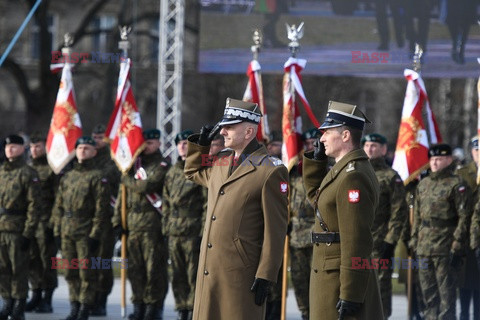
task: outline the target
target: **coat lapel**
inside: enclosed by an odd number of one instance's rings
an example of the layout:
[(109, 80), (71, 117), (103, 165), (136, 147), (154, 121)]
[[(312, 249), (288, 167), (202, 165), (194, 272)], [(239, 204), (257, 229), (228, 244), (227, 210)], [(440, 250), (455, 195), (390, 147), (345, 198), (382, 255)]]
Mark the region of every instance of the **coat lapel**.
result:
[[(267, 153), (265, 147), (261, 147), (246, 158), (232, 174), (231, 176), (227, 178), (224, 184), (230, 183), (250, 173), (251, 172), (256, 170), (256, 166), (261, 164), (266, 156), (267, 158)], [(227, 169), (227, 176), (228, 174), (228, 167)], [(233, 161), (233, 156), (232, 159)]]

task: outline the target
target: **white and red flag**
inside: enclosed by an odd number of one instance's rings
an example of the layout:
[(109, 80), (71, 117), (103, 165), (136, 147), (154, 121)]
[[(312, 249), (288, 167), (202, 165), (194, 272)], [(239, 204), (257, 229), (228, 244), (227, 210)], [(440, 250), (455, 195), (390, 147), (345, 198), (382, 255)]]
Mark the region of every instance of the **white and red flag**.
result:
[(66, 63), (63, 68), (62, 75), (52, 116), (50, 127), (47, 137), (46, 146), (48, 163), (56, 175), (75, 157), (75, 144), (78, 138), (82, 136), (82, 127), (79, 115), (77, 109), (71, 69), (73, 65)]
[(123, 173), (127, 172), (134, 163), (136, 158), (144, 149), (144, 140), (142, 132), (142, 125), (139, 111), (136, 104), (131, 85), (130, 76), (130, 72), (131, 60), (128, 58), (123, 60), (120, 65), (120, 70), (116, 100), (114, 110), (110, 118), (105, 134), (106, 138), (110, 140), (111, 154), (112, 158)]
[(258, 104), (261, 112), (263, 116), (260, 121), (258, 128), (257, 135), (257, 140), (261, 142), (268, 142), (270, 132), (268, 124), (267, 110), (264, 103), (263, 90), (262, 80), (260, 70), (261, 72), (261, 66), (257, 60), (252, 60), (249, 64), (247, 70), (247, 75), (249, 79), (245, 92), (244, 91), (243, 101), (253, 102)]
[[(418, 177), (419, 173), (427, 168), (429, 164), (428, 151), (430, 144), (440, 143), (442, 140), (440, 132), (434, 116), (430, 106), (424, 83), (419, 73), (409, 69), (405, 69), (404, 75), (408, 82), (404, 102), (395, 155), (392, 168), (396, 170), (406, 185), (410, 182)], [(425, 125), (422, 114), (425, 110), (427, 125)]]
[(319, 124), (313, 113), (304, 93), (302, 85), (300, 72), (304, 69), (306, 63), (306, 59), (298, 59), (290, 57), (284, 65), (285, 74), (283, 80), (283, 106), (282, 129), (283, 140), (282, 153), (282, 160), (289, 170), (298, 162), (303, 149), (303, 142), (301, 138), (302, 132), (302, 122), (300, 113), (296, 99), (297, 95), (300, 99), (310, 120), (317, 129)]

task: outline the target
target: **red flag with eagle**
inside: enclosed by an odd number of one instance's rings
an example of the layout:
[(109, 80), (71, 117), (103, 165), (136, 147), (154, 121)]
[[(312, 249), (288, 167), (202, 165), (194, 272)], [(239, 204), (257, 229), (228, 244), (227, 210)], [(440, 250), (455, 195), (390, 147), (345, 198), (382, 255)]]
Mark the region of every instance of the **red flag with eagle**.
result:
[(53, 112), (49, 131), (47, 137), (46, 145), (47, 157), (48, 162), (55, 174), (59, 174), (64, 167), (75, 157), (75, 144), (78, 138), (82, 136), (82, 127), (79, 115), (77, 109), (75, 95), (72, 78), (71, 64), (66, 63), (63, 68), (62, 75)]
[(310, 120), (317, 129), (320, 126), (312, 111), (310, 106), (305, 96), (302, 85), (300, 72), (304, 69), (306, 63), (306, 59), (298, 59), (290, 57), (284, 65), (285, 74), (283, 80), (283, 106), (282, 129), (283, 138), (282, 155), (282, 160), (289, 170), (298, 162), (303, 150), (303, 142), (301, 138), (302, 132), (302, 121), (296, 99), (297, 95), (300, 99)]
[(142, 124), (131, 86), (130, 73), (131, 60), (129, 58), (122, 60), (120, 66), (120, 70), (116, 100), (114, 110), (110, 118), (105, 134), (107, 138), (111, 141), (110, 145), (112, 158), (123, 173), (127, 172), (134, 163), (137, 156), (144, 150), (144, 140), (142, 132)]
[[(392, 168), (396, 170), (406, 185), (413, 180), (417, 178), (421, 171), (425, 170), (429, 164), (428, 153), (429, 145), (442, 142), (441, 134), (430, 106), (424, 83), (419, 73), (409, 69), (405, 69), (404, 75), (408, 82), (404, 102), (401, 121), (397, 141), (397, 145)], [(425, 125), (422, 114), (424, 106), (425, 107), (427, 126)]]
[(261, 142), (268, 142), (270, 133), (268, 124), (267, 111), (264, 103), (263, 90), (262, 80), (260, 71), (261, 67), (257, 60), (252, 60), (249, 64), (247, 70), (247, 75), (249, 79), (243, 98), (243, 101), (253, 102), (258, 104), (261, 112), (263, 116), (260, 121), (258, 128), (257, 135), (257, 140)]

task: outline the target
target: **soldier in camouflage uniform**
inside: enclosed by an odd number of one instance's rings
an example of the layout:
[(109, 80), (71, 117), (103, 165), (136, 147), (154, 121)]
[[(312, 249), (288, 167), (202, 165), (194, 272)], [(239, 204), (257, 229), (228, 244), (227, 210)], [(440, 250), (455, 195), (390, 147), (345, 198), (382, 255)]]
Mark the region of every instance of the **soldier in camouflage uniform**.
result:
[(462, 255), (468, 243), (468, 223), (470, 219), (471, 212), (469, 199), (471, 195), (470, 189), (463, 179), (454, 173), (455, 167), (450, 146), (446, 144), (430, 146), (429, 152), (430, 166), (432, 173), (427, 177), (420, 181), (416, 191), (416, 202), (414, 210), (415, 214), (410, 245), (415, 251), (419, 259), (428, 259), (428, 268), (419, 268), (419, 278), (425, 304), (425, 316), (426, 320), (441, 319), (455, 319), (456, 290), (457, 280), (456, 274), (461, 263)]
[[(394, 249), (400, 237), (402, 229), (407, 218), (407, 206), (403, 182), (397, 172), (389, 167), (385, 161), (385, 157), (387, 153), (387, 141), (385, 137), (377, 133), (373, 133), (364, 136), (362, 139), (363, 148), (369, 159), (371, 164), (374, 169), (380, 188), (379, 204), (376, 210), (375, 217), (372, 228), (373, 240), (373, 246), (372, 257), (374, 258), (391, 260), (394, 255)], [(384, 315), (384, 319), (388, 319), (392, 311), (392, 277), (393, 269), (389, 267), (385, 269), (379, 268), (378, 273), (379, 283)]]
[[(102, 170), (107, 177), (109, 184), (109, 193), (110, 197), (108, 201), (108, 219), (103, 230), (99, 251), (99, 257), (106, 259), (112, 259), (115, 242), (111, 220), (113, 214), (113, 208), (118, 191), (120, 176), (120, 172), (111, 157), (110, 149), (105, 140), (105, 125), (97, 125), (92, 132), (92, 137), (96, 144), (97, 155), (93, 158), (98, 169)], [(97, 270), (95, 274), (97, 280), (95, 305), (91, 312), (91, 316), (106, 316), (106, 309), (107, 297), (111, 292), (113, 285), (113, 268), (102, 269)]]
[(178, 320), (191, 320), (194, 302), (195, 286), (197, 272), (202, 229), (202, 220), (205, 201), (203, 187), (185, 178), (184, 169), (187, 152), (187, 137), (194, 133), (190, 130), (185, 130), (178, 134), (175, 139), (179, 156), (177, 163), (170, 168), (167, 172), (163, 189), (163, 204), (162, 209), (164, 217), (163, 234), (168, 237), (169, 253), (173, 273), (172, 280), (172, 288), (175, 299), (175, 307), (178, 312)]
[(62, 177), (56, 196), (52, 214), (55, 223), (54, 232), (55, 237), (61, 237), (61, 244), (62, 258), (75, 266), (76, 259), (78, 259), (78, 267), (74, 269), (67, 267), (65, 276), (69, 289), (69, 298), (71, 305), (71, 311), (66, 320), (88, 320), (90, 312), (95, 302), (96, 280), (95, 274), (99, 270), (91, 268), (91, 261), (83, 260), (98, 256), (98, 251), (102, 234), (108, 219), (109, 192), (108, 181), (103, 172), (96, 167), (94, 156), (96, 155), (95, 142), (90, 136), (85, 136), (78, 139), (76, 143), (76, 155), (78, 162), (74, 164), (74, 168)]
[[(465, 264), (462, 265), (459, 281), (460, 307), (461, 305), (460, 320), (469, 320), (470, 302), (473, 298), (474, 319), (480, 319), (480, 283), (479, 270), (476, 261), (474, 251), (468, 247), (466, 250), (466, 255)], [(470, 141), (471, 153), (473, 161), (462, 167), (457, 170), (457, 174), (463, 178), (468, 184), (473, 193), (472, 210), (474, 204), (478, 203), (478, 196), (476, 179), (477, 175), (478, 152), (479, 144), (478, 136), (474, 136)]]
[(25, 163), (23, 156), (25, 150), (23, 138), (17, 135), (10, 135), (4, 141), (6, 160), (0, 167), (0, 216), (0, 293), (4, 301), (3, 307), (0, 311), (0, 320), (6, 320), (9, 315), (11, 320), (23, 320), (27, 294), (28, 294), (28, 284), (29, 246), (35, 234), (36, 227), (41, 209), (40, 188), (39, 180), (36, 171)]
[[(309, 318), (309, 292), (310, 272), (313, 249), (313, 245), (311, 241), (311, 234), (315, 221), (314, 210), (310, 203), (307, 201), (305, 188), (303, 183), (302, 172), (302, 162), (295, 166), (290, 171), (289, 177), (290, 181), (290, 227), (289, 242), (290, 258), (291, 278), (298, 307), (304, 320)], [(306, 152), (313, 150), (313, 145), (318, 133), (317, 129), (312, 129), (302, 133), (302, 138), (304, 142), (304, 148)]]
[(121, 182), (126, 188), (127, 230), (122, 230), (121, 223), (121, 191), (118, 195), (113, 219), (114, 233), (118, 236), (123, 232), (128, 233), (127, 247), (128, 269), (128, 276), (132, 289), (134, 309), (133, 313), (129, 315), (129, 319), (140, 320), (162, 319), (163, 305), (168, 288), (167, 262), (168, 258), (168, 248), (162, 232), (162, 216), (146, 197), (152, 195), (156, 197), (162, 192), (165, 176), (169, 166), (162, 156), (159, 150), (160, 144), (160, 131), (156, 129), (150, 129), (143, 132), (146, 143), (145, 149), (138, 159), (136, 164), (127, 175), (122, 175)]
[(26, 311), (34, 311), (40, 313), (53, 313), (51, 302), (54, 289), (57, 287), (57, 270), (51, 267), (51, 258), (56, 256), (57, 249), (53, 235), (53, 225), (49, 224), (53, 205), (55, 198), (55, 190), (58, 185), (58, 177), (54, 174), (47, 161), (45, 145), (46, 140), (45, 136), (35, 134), (30, 137), (31, 166), (37, 171), (40, 182), (42, 205), (42, 209), (36, 231), (30, 249), (30, 257), (29, 280), (31, 285), (32, 293), (31, 299), (26, 306)]

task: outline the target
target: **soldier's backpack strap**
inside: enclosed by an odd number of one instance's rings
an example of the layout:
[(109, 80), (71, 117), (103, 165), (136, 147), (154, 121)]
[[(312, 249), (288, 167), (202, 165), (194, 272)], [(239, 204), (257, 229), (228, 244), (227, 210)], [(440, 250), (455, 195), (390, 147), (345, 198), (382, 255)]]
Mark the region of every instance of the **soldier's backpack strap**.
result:
[(316, 191), (316, 193), (314, 201), (314, 207), (316, 215), (316, 216), (318, 219), (321, 227), (325, 232), (329, 232), (329, 230), (327, 225), (323, 219), (319, 210), (318, 209), (318, 202), (320, 195), (320, 189), (319, 187)]

